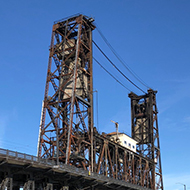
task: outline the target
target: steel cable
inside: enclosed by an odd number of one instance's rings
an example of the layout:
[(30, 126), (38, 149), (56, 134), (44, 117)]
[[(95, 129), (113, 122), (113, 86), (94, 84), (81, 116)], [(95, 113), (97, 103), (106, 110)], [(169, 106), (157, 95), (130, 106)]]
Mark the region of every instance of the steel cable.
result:
[(132, 91), (123, 84), (115, 77), (103, 66), (102, 65), (98, 60), (97, 62), (97, 58), (96, 60), (93, 56), (93, 58), (100, 66), (102, 68), (113, 78), (122, 86), (126, 89), (131, 92)]
[(100, 30), (98, 26), (97, 27), (97, 23), (96, 26), (97, 30), (104, 41), (108, 46), (116, 57), (122, 64), (131, 74), (131, 76), (132, 74), (134, 78), (135, 76), (136, 80), (137, 80), (143, 85), (147, 88), (150, 88), (136, 73), (124, 62), (112, 46), (108, 41), (101, 31)]
[(93, 40), (94, 45), (95, 45), (98, 49), (104, 56), (111, 64), (121, 75), (133, 85), (138, 89), (144, 93), (146, 94), (147, 93), (143, 90), (133, 82), (119, 69), (108, 57), (101, 49)]

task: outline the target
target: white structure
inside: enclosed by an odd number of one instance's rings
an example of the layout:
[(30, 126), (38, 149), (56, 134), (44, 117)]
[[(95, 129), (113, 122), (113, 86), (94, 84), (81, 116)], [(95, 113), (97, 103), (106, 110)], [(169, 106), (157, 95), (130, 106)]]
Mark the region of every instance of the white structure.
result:
[(136, 152), (136, 147), (137, 141), (136, 141), (124, 133), (118, 133), (118, 137), (117, 138), (117, 133), (115, 132), (113, 132), (106, 135), (109, 136), (111, 140), (116, 142), (121, 145), (127, 148), (128, 149), (129, 149), (134, 152)]

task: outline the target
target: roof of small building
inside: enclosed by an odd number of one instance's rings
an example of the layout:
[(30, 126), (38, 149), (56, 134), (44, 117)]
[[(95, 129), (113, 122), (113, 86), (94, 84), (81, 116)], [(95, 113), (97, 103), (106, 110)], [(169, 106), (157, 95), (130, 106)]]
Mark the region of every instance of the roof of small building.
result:
[[(108, 133), (107, 136), (117, 135), (117, 132), (110, 132), (112, 133)], [(118, 132), (118, 135), (122, 135), (123, 134), (131, 138), (130, 136), (124, 133), (122, 133)]]
[[(112, 133), (108, 133), (107, 136), (114, 135), (116, 135), (117, 133), (117, 132), (110, 132)], [(119, 135), (120, 134), (119, 131), (118, 133)]]
[[(118, 132), (118, 136), (122, 135), (126, 135), (127, 136), (131, 139), (136, 142), (138, 142), (133, 139), (133, 138), (128, 135), (127, 134)], [(113, 136), (117, 135), (117, 132), (113, 132), (106, 134), (106, 136)]]

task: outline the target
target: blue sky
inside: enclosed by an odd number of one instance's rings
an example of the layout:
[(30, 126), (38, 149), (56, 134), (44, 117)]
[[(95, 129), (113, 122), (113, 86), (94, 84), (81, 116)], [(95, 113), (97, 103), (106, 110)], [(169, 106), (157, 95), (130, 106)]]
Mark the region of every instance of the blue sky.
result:
[[(152, 88), (158, 91), (157, 98), (159, 126), (162, 162), (165, 189), (170, 190), (178, 190), (183, 189), (182, 185), (175, 183), (179, 182), (184, 183), (190, 188), (190, 166), (189, 162), (190, 152), (189, 144), (190, 124), (190, 113), (189, 109), (190, 103), (190, 77), (189, 73), (190, 69), (190, 27), (189, 23), (190, 19), (190, 1), (186, 0), (115, 0), (106, 0), (102, 1), (98, 0), (72, 0), (68, 1), (62, 0), (53, 1), (47, 0), (43, 0), (23, 1), (25, 0), (11, 1), (1, 1), (0, 10), (0, 66), (1, 70), (0, 79), (0, 92), (1, 96), (0, 109), (0, 147), (26, 153), (35, 155), (36, 151), (41, 110), (41, 105), (44, 94), (50, 39), (53, 22), (60, 19), (77, 13), (81, 13), (95, 18), (95, 22), (117, 52), (132, 70)], [(119, 122), (119, 130), (130, 134), (130, 101), (128, 97), (128, 92), (109, 76), (94, 62), (94, 89), (98, 90), (99, 123), (98, 127), (100, 131), (110, 132), (115, 129), (111, 119)], [(132, 80), (142, 88), (146, 90), (115, 58), (96, 30), (93, 32), (93, 39), (106, 53), (123, 72)], [(94, 47), (94, 57), (98, 59), (106, 68), (116, 76), (128, 87), (137, 94), (142, 94), (121, 77), (109, 64)], [(95, 115), (95, 124), (97, 125), (96, 117)]]

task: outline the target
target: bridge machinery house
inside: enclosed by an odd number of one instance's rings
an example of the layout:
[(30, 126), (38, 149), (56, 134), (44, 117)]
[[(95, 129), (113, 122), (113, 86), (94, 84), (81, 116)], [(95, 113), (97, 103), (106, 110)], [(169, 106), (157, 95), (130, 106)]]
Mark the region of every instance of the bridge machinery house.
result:
[(129, 149), (134, 152), (136, 152), (136, 147), (137, 141), (136, 141), (132, 138), (126, 134), (125, 133), (121, 133), (113, 132), (106, 135), (108, 137), (113, 141), (116, 142), (121, 145), (128, 149)]

